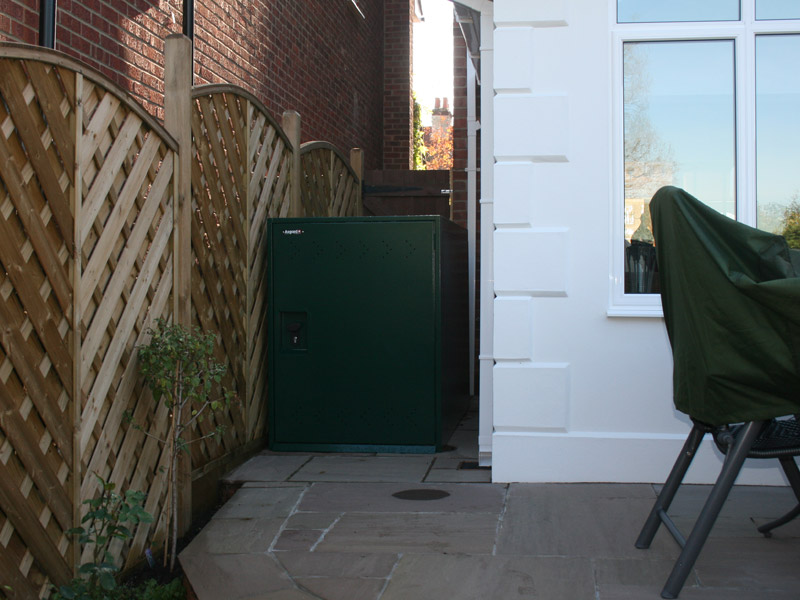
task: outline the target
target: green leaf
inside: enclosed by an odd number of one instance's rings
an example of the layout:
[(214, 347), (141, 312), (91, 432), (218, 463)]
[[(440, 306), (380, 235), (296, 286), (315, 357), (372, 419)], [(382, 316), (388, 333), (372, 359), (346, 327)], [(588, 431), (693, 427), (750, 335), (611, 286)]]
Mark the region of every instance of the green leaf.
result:
[(119, 526), (114, 534), (113, 533), (114, 537), (125, 539), (131, 537), (131, 533), (129, 529), (125, 527), (123, 527)]
[(101, 587), (107, 591), (113, 591), (116, 587), (116, 581), (112, 574), (108, 572), (102, 572), (99, 576), (99, 580)]
[(71, 586), (60, 586), (58, 591), (60, 595), (64, 598), (68, 600), (73, 600), (76, 596), (75, 592)]

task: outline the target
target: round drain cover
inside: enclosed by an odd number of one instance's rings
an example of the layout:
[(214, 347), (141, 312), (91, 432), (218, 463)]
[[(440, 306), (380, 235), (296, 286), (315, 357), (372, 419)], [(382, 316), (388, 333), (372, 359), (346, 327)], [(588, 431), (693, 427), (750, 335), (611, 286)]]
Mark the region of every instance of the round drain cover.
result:
[(392, 496), (404, 500), (436, 500), (444, 498), (450, 495), (448, 492), (436, 489), (410, 489), (394, 493)]

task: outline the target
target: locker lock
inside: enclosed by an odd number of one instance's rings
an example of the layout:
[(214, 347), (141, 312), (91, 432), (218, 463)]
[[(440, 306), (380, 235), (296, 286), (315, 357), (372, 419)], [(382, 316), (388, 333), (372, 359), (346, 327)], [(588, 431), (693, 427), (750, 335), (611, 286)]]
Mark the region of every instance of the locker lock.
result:
[(302, 311), (292, 311), (290, 312), (282, 312), (280, 318), (281, 344), (282, 349), (289, 352), (305, 352), (308, 348), (308, 316), (306, 312)]
[(289, 333), (290, 340), (291, 346), (298, 346), (300, 339), (300, 335), (299, 333), (302, 327), (302, 323), (298, 322), (291, 322), (287, 324), (287, 329)]

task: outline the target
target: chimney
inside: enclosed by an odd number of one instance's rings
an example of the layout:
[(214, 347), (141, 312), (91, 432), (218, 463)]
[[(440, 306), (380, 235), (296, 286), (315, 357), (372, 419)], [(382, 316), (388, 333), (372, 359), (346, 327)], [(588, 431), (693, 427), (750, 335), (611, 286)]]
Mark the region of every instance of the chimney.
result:
[(449, 110), (449, 102), (447, 97), (440, 99), (436, 97), (435, 107), (432, 112), (432, 131), (443, 131), (450, 127), (452, 123), (452, 114)]

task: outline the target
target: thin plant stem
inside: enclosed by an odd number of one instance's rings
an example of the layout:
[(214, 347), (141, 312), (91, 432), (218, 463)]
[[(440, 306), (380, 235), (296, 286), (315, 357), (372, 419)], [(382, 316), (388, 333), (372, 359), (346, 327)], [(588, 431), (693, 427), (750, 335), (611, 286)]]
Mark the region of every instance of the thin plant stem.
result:
[(177, 445), (180, 435), (180, 425), (182, 409), (182, 398), (173, 407), (174, 413), (175, 425), (173, 429), (173, 441), (172, 460), (173, 464), (172, 473), (172, 511), (173, 515), (172, 522), (172, 532), (170, 566), (170, 571), (174, 571), (175, 558), (177, 546), (178, 526), (177, 512), (178, 498), (177, 478), (178, 474), (178, 464), (181, 459)]

